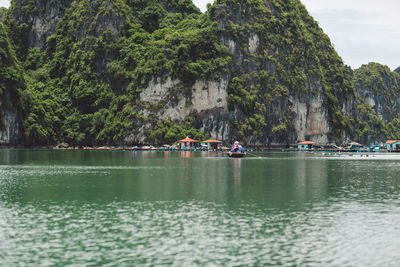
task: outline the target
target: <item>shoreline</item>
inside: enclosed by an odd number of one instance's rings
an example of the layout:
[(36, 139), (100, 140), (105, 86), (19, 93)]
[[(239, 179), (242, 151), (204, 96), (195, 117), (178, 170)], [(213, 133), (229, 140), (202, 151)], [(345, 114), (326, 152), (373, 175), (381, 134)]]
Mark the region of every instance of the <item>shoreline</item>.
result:
[[(141, 147), (136, 146), (130, 147), (132, 146), (101, 146), (97, 147), (81, 146), (59, 146), (61, 145), (53, 146), (34, 146), (12, 145), (0, 145), (0, 149), (24, 149), (31, 150), (39, 149), (54, 150), (75, 150), (98, 151), (138, 151), (136, 152), (145, 151), (153, 151), (166, 152), (170, 151), (183, 152), (226, 152), (230, 151), (230, 147), (222, 147), (218, 149), (194, 148), (196, 149), (181, 149), (174, 147), (141, 146)], [(301, 149), (282, 147), (273, 147), (269, 148), (265, 147), (255, 147), (251, 146), (244, 151), (249, 152), (277, 152), (294, 153), (298, 152), (307, 153), (375, 153), (381, 152), (386, 153), (399, 153), (400, 151), (389, 151), (385, 150), (377, 151), (372, 151), (364, 149), (360, 150), (346, 149)]]
[[(116, 151), (120, 150), (131, 151), (228, 151), (232, 148), (229, 146), (222, 146), (217, 149), (210, 149), (202, 147), (199, 147), (187, 149), (181, 149), (174, 145), (138, 145), (130, 146), (126, 145), (116, 146), (109, 145), (93, 146), (71, 146), (65, 143), (60, 143), (62, 144), (54, 145), (33, 146), (27, 145), (10, 145), (0, 144), (0, 149), (40, 149), (63, 150), (109, 150)], [(270, 147), (262, 146), (246, 146), (246, 151), (282, 151), (294, 148), (296, 146), (274, 146)]]

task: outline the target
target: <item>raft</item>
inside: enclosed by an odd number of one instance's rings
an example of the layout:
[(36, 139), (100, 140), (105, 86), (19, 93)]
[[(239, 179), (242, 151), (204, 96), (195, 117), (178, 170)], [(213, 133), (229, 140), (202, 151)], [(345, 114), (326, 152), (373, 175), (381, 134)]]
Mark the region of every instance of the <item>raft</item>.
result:
[(235, 158), (241, 158), (245, 157), (246, 153), (244, 152), (232, 152), (230, 151), (226, 154), (230, 157)]

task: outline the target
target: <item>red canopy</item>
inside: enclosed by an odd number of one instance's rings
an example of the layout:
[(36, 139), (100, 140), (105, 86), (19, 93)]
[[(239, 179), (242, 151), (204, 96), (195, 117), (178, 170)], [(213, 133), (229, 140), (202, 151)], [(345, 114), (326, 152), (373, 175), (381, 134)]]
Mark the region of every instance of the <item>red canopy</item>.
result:
[(400, 142), (400, 140), (389, 140), (385, 143), (387, 144), (391, 144), (395, 143)]
[(207, 141), (202, 141), (202, 143), (224, 143), (222, 141), (216, 140), (205, 140)]
[(192, 142), (193, 143), (198, 142), (198, 141), (187, 137), (187, 138), (177, 141), (180, 143)]
[(302, 145), (307, 145), (305, 144), (313, 145), (317, 143), (310, 141), (306, 141), (304, 142), (300, 142), (297, 144)]

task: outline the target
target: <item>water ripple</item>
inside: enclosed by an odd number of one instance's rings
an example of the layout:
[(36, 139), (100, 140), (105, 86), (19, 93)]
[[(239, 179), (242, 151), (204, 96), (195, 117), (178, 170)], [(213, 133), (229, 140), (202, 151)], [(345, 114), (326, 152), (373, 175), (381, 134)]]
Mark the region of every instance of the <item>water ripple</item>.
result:
[(52, 155), (45, 154), (45, 160), (38, 160), (39, 152), (25, 160), (23, 151), (16, 160), (9, 150), (8, 164), (0, 165), (0, 266), (91, 266), (348, 266), (397, 266), (400, 259), (398, 252), (400, 245), (400, 176), (397, 171), (400, 162), (393, 158), (382, 160), (364, 160), (303, 155), (267, 154), (268, 158), (247, 158), (240, 160), (224, 158), (187, 158), (146, 156), (133, 158), (130, 153), (68, 153), (70, 160), (66, 160), (60, 151), (55, 161)]
[(186, 266), (223, 265), (264, 265), (299, 265), (303, 266), (340, 265), (362, 265), (377, 266), (384, 258), (387, 265), (393, 265), (400, 260), (397, 249), (400, 243), (396, 236), (400, 235), (400, 229), (397, 223), (400, 219), (400, 206), (368, 205), (357, 203), (343, 205), (339, 203), (331, 206), (313, 207), (312, 212), (308, 211), (291, 213), (272, 211), (267, 212), (249, 207), (234, 211), (211, 203), (185, 202), (175, 201), (173, 202), (139, 202), (127, 203), (115, 202), (101, 206), (88, 204), (80, 206), (75, 203), (69, 203), (64, 206), (60, 205), (0, 206), (0, 213), (4, 215), (0, 219), (0, 263), (17, 264), (64, 265), (72, 264), (95, 265), (116, 264), (126, 266), (156, 266), (163, 265)]

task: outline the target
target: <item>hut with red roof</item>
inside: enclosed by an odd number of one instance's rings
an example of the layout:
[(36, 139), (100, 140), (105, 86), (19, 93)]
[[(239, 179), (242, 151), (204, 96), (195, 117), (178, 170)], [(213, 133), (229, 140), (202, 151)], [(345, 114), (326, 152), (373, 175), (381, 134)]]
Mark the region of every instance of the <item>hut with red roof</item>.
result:
[(196, 143), (197, 145), (199, 142), (199, 141), (192, 139), (188, 137), (185, 137), (187, 138), (178, 141), (178, 143), (180, 147), (180, 149), (191, 149), (196, 147)]
[(388, 140), (386, 143), (387, 152), (388, 151), (400, 151), (400, 140)]
[(317, 145), (316, 144), (315, 142), (309, 141), (305, 141), (303, 142), (299, 142), (298, 145), (298, 150), (309, 150), (313, 148), (313, 146)]
[(208, 139), (210, 140), (202, 141), (201, 144), (202, 146), (208, 149), (215, 149), (215, 150), (219, 149), (219, 147), (223, 142), (218, 140)]

